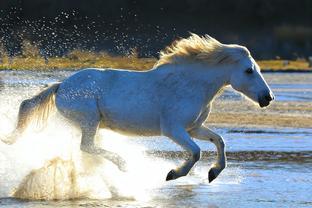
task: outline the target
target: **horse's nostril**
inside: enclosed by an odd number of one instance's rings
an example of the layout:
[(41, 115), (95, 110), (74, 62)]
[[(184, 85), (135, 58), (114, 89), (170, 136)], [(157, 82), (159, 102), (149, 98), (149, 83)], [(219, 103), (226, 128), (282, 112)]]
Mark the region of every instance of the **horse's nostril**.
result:
[(272, 101), (274, 98), (274, 96), (271, 96), (271, 94), (267, 95), (266, 94), (265, 99), (268, 101)]
[(275, 97), (271, 91), (270, 94), (270, 95), (273, 101), (275, 98)]

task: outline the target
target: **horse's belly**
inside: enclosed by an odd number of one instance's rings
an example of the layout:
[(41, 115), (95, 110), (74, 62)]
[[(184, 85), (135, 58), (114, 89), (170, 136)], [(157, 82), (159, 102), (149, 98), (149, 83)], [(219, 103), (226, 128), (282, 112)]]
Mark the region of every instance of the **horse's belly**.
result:
[(160, 133), (160, 126), (159, 111), (157, 111), (155, 106), (147, 105), (147, 103), (141, 104), (131, 105), (125, 101), (121, 102), (117, 102), (113, 105), (107, 106), (100, 108), (102, 119), (100, 127), (110, 129), (124, 134), (131, 135), (140, 135), (144, 136), (159, 135)]
[(141, 126), (135, 127), (137, 126), (128, 126), (124, 125), (124, 126), (119, 124), (117, 125), (107, 125), (107, 123), (103, 122), (100, 123), (100, 128), (108, 129), (122, 134), (124, 135), (135, 136), (153, 136), (160, 135), (160, 133), (159, 129), (155, 128), (145, 128)]
[(150, 122), (146, 122), (135, 120), (128, 120), (115, 118), (113, 119), (103, 119), (100, 124), (100, 128), (104, 128), (112, 130), (126, 135), (141, 136), (149, 136), (160, 135), (160, 131), (159, 124), (153, 123), (149, 121)]

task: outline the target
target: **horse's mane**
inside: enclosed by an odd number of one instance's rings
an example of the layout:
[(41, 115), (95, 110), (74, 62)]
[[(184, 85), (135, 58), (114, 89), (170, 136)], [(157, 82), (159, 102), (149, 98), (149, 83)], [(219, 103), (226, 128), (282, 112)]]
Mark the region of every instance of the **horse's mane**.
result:
[(246, 47), (238, 45), (232, 44), (223, 44), (215, 39), (208, 35), (202, 36), (201, 37), (196, 34), (191, 33), (190, 37), (174, 41), (171, 45), (166, 47), (165, 49), (160, 52), (160, 56), (159, 60), (155, 65), (155, 67), (166, 64), (177, 63), (184, 61), (184, 62), (201, 61), (212, 65), (219, 64), (228, 64), (235, 63), (245, 56), (250, 56), (250, 53)]

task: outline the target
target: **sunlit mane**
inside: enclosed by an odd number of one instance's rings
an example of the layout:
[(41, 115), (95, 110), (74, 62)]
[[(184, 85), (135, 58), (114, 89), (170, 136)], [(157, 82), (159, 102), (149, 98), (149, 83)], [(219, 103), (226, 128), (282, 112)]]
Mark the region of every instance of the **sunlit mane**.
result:
[(207, 35), (201, 37), (193, 33), (191, 33), (190, 37), (182, 39), (176, 41), (171, 45), (165, 48), (165, 50), (161, 51), (159, 61), (155, 65), (155, 67), (165, 64), (169, 64), (183, 62), (201, 61), (212, 65), (219, 64), (234, 63), (238, 61), (242, 58), (250, 55), (250, 54), (247, 48), (239, 45), (229, 44), (223, 44), (211, 37)]

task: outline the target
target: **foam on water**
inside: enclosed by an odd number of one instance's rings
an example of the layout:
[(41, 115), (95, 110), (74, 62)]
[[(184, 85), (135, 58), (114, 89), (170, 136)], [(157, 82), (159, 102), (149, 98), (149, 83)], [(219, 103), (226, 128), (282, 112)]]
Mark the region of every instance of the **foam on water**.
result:
[[(31, 129), (24, 134), (15, 144), (10, 146), (0, 142), (0, 182), (1, 186), (0, 193), (0, 198), (5, 197), (13, 197), (25, 199), (47, 200), (58, 199), (89, 198), (96, 199), (123, 198), (144, 201), (148, 201), (155, 191), (164, 186), (166, 187), (171, 186), (207, 184), (208, 161), (206, 165), (197, 165), (190, 173), (188, 177), (183, 177), (176, 181), (165, 182), (165, 178), (170, 169), (176, 166), (182, 162), (182, 158), (173, 162), (157, 157), (145, 155), (146, 150), (144, 146), (136, 144), (131, 138), (106, 130), (100, 130), (96, 141), (97, 145), (106, 149), (117, 153), (123, 157), (127, 163), (127, 172), (122, 172), (112, 163), (97, 156), (92, 155), (80, 152), (80, 132), (64, 120), (60, 115), (57, 114), (50, 118), (49, 124), (42, 132), (36, 132)], [(216, 188), (221, 184), (237, 184), (241, 183), (242, 179), (240, 172), (240, 166), (235, 168), (225, 169), (223, 172), (214, 182), (211, 186)], [(3, 133), (5, 128), (12, 129), (13, 125), (7, 117), (1, 115), (0, 122), (0, 132)]]
[[(144, 148), (128, 143), (129, 139), (124, 136), (112, 132), (100, 130), (99, 134), (98, 145), (106, 149), (120, 154), (127, 162), (128, 169), (125, 173), (120, 171), (114, 164), (99, 157), (80, 152), (79, 146), (80, 142), (80, 132), (74, 129), (70, 124), (66, 124), (59, 116), (55, 116), (44, 131), (40, 132), (27, 131), (12, 147), (0, 142), (0, 182), (1, 186), (0, 193), (0, 197), (5, 197), (14, 196), (19, 198), (36, 199), (63, 199), (87, 197), (88, 198), (108, 198), (117, 196), (138, 199), (148, 199), (149, 190), (161, 186), (164, 182), (165, 175), (174, 165), (159, 159), (149, 158), (144, 155)], [(1, 130), (5, 129), (12, 129), (12, 125), (5, 117), (1, 117)]]
[[(130, 139), (124, 136), (111, 132), (100, 130), (99, 133), (98, 145), (108, 150), (118, 153), (126, 160), (129, 170), (125, 173), (121, 172), (114, 164), (97, 156), (92, 156), (88, 154), (83, 154), (80, 150), (80, 141), (81, 133), (76, 129), (64, 120), (62, 116), (56, 114), (49, 119), (47, 128), (42, 131), (37, 132), (30, 128), (14, 145), (10, 146), (0, 142), (0, 198), (13, 196), (21, 198), (34, 199), (55, 199), (86, 198), (99, 199), (115, 197), (124, 197), (134, 199), (147, 200), (155, 189), (162, 186), (165, 182), (166, 174), (177, 165), (166, 160), (145, 155), (145, 147), (134, 142)], [(0, 97), (2, 101), (0, 104), (0, 138), (9, 133), (14, 129), (19, 105), (21, 101), (32, 96), (40, 91), (40, 87), (23, 86), (12, 86), (7, 83), (5, 87), (0, 93)], [(202, 178), (199, 180), (193, 177), (188, 177), (176, 182), (165, 183), (167, 184), (185, 183), (187, 181), (197, 183), (202, 182)], [(207, 169), (202, 176), (207, 180)]]

